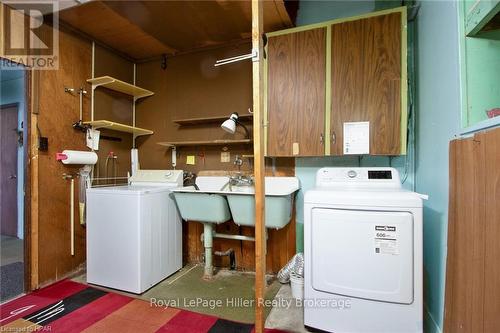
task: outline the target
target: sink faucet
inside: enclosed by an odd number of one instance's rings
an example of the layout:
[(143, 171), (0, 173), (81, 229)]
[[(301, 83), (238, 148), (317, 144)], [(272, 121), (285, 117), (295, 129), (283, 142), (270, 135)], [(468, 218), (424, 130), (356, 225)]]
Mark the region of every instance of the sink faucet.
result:
[(254, 182), (253, 177), (251, 176), (244, 175), (240, 173), (238, 173), (230, 177), (230, 184), (234, 186), (252, 186)]
[(236, 174), (230, 177), (229, 182), (230, 187), (233, 186), (251, 186), (254, 184), (254, 180), (252, 176), (244, 175), (240, 172), (237, 172)]
[(233, 175), (229, 177), (229, 181), (223, 186), (222, 185), (221, 191), (224, 191), (226, 187), (229, 187), (229, 191), (232, 191), (232, 186), (253, 186), (254, 182), (254, 178), (252, 176), (248, 175), (244, 175), (241, 171), (241, 167), (243, 163), (243, 161), (240, 155), (236, 155), (233, 164), (237, 166), (238, 167), (238, 171)]
[(243, 161), (240, 156), (241, 155), (236, 155), (233, 164), (237, 166), (238, 168), (238, 172), (242, 171), (241, 170), (241, 167), (243, 163)]
[(196, 174), (189, 172), (184, 171), (183, 178), (183, 186), (187, 186), (191, 185), (194, 186), (195, 190), (199, 190), (199, 188), (195, 181), (196, 179)]

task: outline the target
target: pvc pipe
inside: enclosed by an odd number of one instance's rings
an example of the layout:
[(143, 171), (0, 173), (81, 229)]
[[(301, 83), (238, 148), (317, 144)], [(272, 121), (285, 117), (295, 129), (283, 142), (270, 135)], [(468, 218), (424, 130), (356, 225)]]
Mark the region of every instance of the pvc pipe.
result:
[(171, 150), (171, 157), (172, 163), (172, 167), (175, 171), (176, 167), (177, 155), (176, 148), (174, 145)]
[(71, 179), (70, 194), (70, 226), (71, 252), (71, 256), (74, 256), (74, 178)]
[(132, 175), (134, 176), (136, 173), (139, 168), (140, 170), (138, 154), (138, 150), (137, 148), (133, 148), (132, 150), (131, 148), (131, 167)]
[(204, 277), (206, 278), (210, 278), (213, 276), (212, 257), (213, 235), (213, 224), (211, 223), (203, 223), (204, 227), (204, 231), (203, 238), (205, 250), (205, 260)]
[[(205, 259), (204, 278), (210, 278), (213, 276), (212, 257), (213, 238), (220, 238), (237, 240), (246, 241), (255, 241), (255, 237), (240, 235), (224, 234), (215, 232), (212, 223), (203, 223), (204, 227), (204, 231), (201, 237), (202, 241), (204, 245), (205, 253)], [(265, 229), (265, 238), (267, 241), (267, 229)]]
[[(255, 237), (240, 235), (229, 234), (217, 233), (212, 231), (212, 238), (217, 238), (228, 239), (246, 241), (255, 241)], [(205, 231), (201, 236), (203, 242), (205, 242)], [(267, 228), (266, 231), (266, 239), (268, 238), (267, 233)], [(210, 242), (213, 243), (213, 239), (210, 239)]]
[(213, 236), (215, 238), (231, 239), (235, 240), (248, 241), (255, 241), (255, 238), (250, 236), (238, 235), (233, 235), (217, 233), (214, 233)]

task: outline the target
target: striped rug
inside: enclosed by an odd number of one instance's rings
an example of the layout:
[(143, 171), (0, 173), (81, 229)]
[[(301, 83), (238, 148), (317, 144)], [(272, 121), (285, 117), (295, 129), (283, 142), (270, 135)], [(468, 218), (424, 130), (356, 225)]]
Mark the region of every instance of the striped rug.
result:
[[(44, 331), (69, 333), (74, 332), (131, 332), (135, 333), (160, 332), (179, 332), (190, 333), (219, 332), (250, 333), (254, 331), (253, 325), (234, 322), (215, 317), (169, 307), (159, 307), (151, 306), (149, 302), (113, 293), (107, 292), (68, 280), (64, 280), (7, 303), (0, 306), (0, 332), (21, 332)], [(282, 332), (277, 330), (267, 330), (266, 332)]]

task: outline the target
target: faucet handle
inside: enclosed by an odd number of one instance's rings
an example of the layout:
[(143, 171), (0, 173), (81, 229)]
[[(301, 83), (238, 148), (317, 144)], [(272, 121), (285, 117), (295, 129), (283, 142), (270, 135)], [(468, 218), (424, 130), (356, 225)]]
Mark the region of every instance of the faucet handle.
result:
[(235, 155), (235, 159), (233, 163), (238, 166), (241, 166), (243, 164), (243, 160), (241, 159), (240, 155)]

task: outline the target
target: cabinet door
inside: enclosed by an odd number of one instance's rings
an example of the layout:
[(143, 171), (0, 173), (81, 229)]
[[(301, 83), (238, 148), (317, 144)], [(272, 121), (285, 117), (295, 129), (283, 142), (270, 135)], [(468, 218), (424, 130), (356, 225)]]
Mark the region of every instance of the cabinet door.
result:
[(313, 156), (324, 155), (325, 102), (326, 52), (326, 27), (311, 30), (269, 37), (268, 52), (268, 138), (267, 142), (268, 147), (267, 156)]
[(343, 122), (370, 121), (370, 155), (399, 155), (401, 151), (401, 90), (402, 62), (401, 49), (402, 41), (401, 12), (389, 14), (335, 24), (331, 26), (331, 131), (331, 154), (336, 155), (343, 155)]

